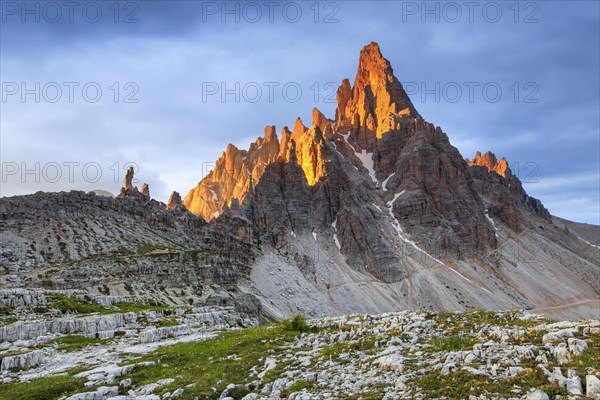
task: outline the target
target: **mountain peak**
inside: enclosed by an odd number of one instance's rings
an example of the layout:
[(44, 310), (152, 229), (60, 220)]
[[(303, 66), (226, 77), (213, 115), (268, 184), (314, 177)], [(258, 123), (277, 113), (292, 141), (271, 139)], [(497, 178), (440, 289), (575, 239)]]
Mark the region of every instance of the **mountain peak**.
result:
[(276, 141), (278, 140), (276, 132), (276, 127), (272, 125), (264, 127), (264, 138), (265, 142), (269, 142)]
[(361, 49), (358, 68), (353, 87), (351, 88), (348, 80), (344, 80), (337, 93), (338, 106), (336, 112), (336, 122), (339, 130), (346, 132), (356, 126), (356, 121), (361, 129), (375, 134), (380, 138), (384, 133), (397, 128), (398, 120), (405, 116), (420, 117), (398, 79), (394, 75), (390, 62), (383, 57), (379, 46), (375, 41)]
[(364, 71), (385, 75), (393, 75), (393, 71), (388, 60), (384, 58), (380, 50), (379, 46), (376, 42), (372, 42), (363, 48), (360, 53), (358, 71), (355, 81), (355, 87), (360, 81), (360, 79), (366, 76), (360, 73)]
[(299, 116), (295, 121), (291, 136), (291, 140), (292, 139), (296, 141), (304, 135), (304, 134), (308, 129), (303, 123), (301, 118)]
[(499, 162), (494, 153), (490, 151), (485, 152), (482, 156), (481, 152), (477, 151), (473, 160), (466, 159), (466, 161), (469, 166), (481, 166), (486, 168), (490, 172), (494, 171), (499, 175), (507, 178), (511, 173), (507, 160), (503, 157)]

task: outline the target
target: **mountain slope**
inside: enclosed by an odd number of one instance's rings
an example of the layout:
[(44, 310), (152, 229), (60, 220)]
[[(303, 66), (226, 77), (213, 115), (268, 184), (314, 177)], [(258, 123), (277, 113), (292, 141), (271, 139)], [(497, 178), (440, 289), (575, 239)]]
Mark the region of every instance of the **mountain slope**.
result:
[[(350, 88), (347, 79), (339, 89), (336, 122), (321, 118), (318, 111), (313, 113), (313, 127), (290, 139), (296, 158), (281, 158), (267, 167), (257, 184), (248, 193), (240, 213), (255, 223), (264, 255), (254, 264), (252, 281), (267, 303), (272, 299), (272, 308), (286, 314), (289, 309), (318, 314), (337, 312), (385, 311), (397, 307), (422, 308), (503, 308), (566, 304), (598, 299), (598, 253), (596, 249), (554, 225), (547, 211), (539, 201), (528, 196), (503, 159), (499, 164), (489, 153), (493, 166), (489, 169), (479, 160), (467, 163), (441, 130), (423, 120), (416, 112), (377, 45), (372, 43), (362, 51), (355, 86)], [(312, 163), (308, 166), (300, 160), (299, 148)], [(321, 171), (317, 182), (310, 171)], [(595, 309), (583, 307), (583, 314)]]
[[(187, 301), (189, 287), (203, 289), (194, 294), (201, 301), (218, 298), (229, 302), (245, 293), (260, 298), (264, 310), (276, 318), (298, 311), (311, 316), (410, 309), (532, 308), (571, 318), (599, 315), (600, 249), (581, 225), (553, 218), (538, 200), (528, 196), (504, 159), (498, 161), (493, 153), (477, 154), (473, 160), (465, 160), (441, 129), (425, 121), (418, 113), (375, 42), (362, 49), (354, 85), (344, 79), (337, 93), (338, 104), (335, 119), (329, 119), (314, 108), (310, 128), (298, 118), (291, 131), (284, 127), (279, 138), (273, 125), (245, 151), (229, 144), (211, 173), (186, 195), (183, 203), (175, 192), (167, 206), (156, 202), (127, 184), (116, 199), (74, 193), (37, 195), (0, 199), (1, 246), (0, 262), (7, 272), (0, 281), (4, 287), (41, 287), (44, 283), (60, 289), (77, 288), (96, 292), (99, 285), (107, 285), (122, 293), (125, 282), (144, 294), (160, 281), (168, 293), (162, 301), (181, 303)], [(170, 258), (152, 257), (113, 257), (121, 248), (132, 253), (149, 245), (166, 248)], [(188, 256), (199, 250), (211, 250), (212, 256), (201, 261)], [(75, 252), (62, 252), (65, 245), (73, 245)], [(52, 270), (49, 280), (37, 277)]]

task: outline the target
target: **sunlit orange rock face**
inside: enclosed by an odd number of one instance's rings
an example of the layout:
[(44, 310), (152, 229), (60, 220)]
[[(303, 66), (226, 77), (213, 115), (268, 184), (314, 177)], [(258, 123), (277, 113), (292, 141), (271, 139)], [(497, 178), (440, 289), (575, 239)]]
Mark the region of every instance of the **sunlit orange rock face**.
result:
[(279, 141), (273, 126), (265, 128), (265, 135), (252, 143), (247, 151), (238, 149), (231, 144), (217, 161), (212, 172), (187, 194), (183, 203), (191, 212), (201, 216), (207, 221), (219, 216), (225, 206), (229, 207), (233, 198), (243, 203), (248, 193), (258, 182), (268, 164), (278, 161), (290, 163), (291, 153), (304, 172), (308, 185), (313, 186), (326, 174), (325, 167), (326, 161), (323, 153), (327, 140), (332, 140), (335, 132), (350, 133), (350, 140), (357, 150), (364, 149), (371, 152), (374, 142), (385, 133), (398, 127), (403, 117), (421, 118), (417, 112), (393, 72), (389, 61), (383, 57), (377, 44), (371, 43), (361, 50), (358, 69), (353, 88), (347, 79), (342, 82), (337, 94), (338, 103), (335, 121), (327, 119), (316, 107), (312, 112), (312, 123), (309, 129), (300, 118), (296, 120), (291, 131), (286, 126), (282, 129)]
[(230, 207), (233, 199), (238, 199), (241, 204), (245, 198), (253, 182), (258, 182), (268, 164), (277, 161), (280, 153), (280, 146), (274, 126), (267, 126), (263, 137), (259, 137), (250, 147), (248, 151), (239, 149), (230, 143), (226, 150), (216, 162), (212, 171), (193, 189), (187, 194), (183, 202), (184, 206), (193, 213), (201, 216), (206, 220), (210, 220), (220, 215), (225, 206)]
[(507, 161), (504, 157), (498, 162), (496, 157), (493, 152), (488, 151), (482, 155), (480, 152), (476, 152), (476, 154), (473, 160), (466, 160), (468, 165), (472, 166), (476, 165), (486, 167), (489, 172), (495, 172), (499, 175), (508, 178), (512, 174)]
[(360, 129), (364, 140), (369, 138), (368, 133), (374, 133), (377, 138), (381, 138), (383, 134), (398, 127), (400, 118), (408, 116), (420, 117), (398, 80), (394, 75), (392, 68), (388, 60), (383, 57), (377, 43), (372, 42), (361, 51), (358, 69), (353, 88), (351, 88), (348, 80), (344, 80), (337, 93), (338, 106), (336, 112), (336, 122), (338, 131), (345, 133), (353, 129)]
[(169, 210), (174, 210), (179, 206), (182, 204), (181, 198), (178, 192), (174, 191), (173, 191), (170, 196), (166, 205), (166, 209)]
[[(232, 144), (228, 145), (227, 149), (217, 161), (213, 170), (193, 189), (188, 193), (183, 202), (186, 208), (195, 214), (200, 215), (206, 220), (210, 220), (220, 215), (225, 207), (230, 207), (234, 198), (242, 204), (250, 191), (259, 181), (268, 165), (275, 162), (292, 162), (297, 163), (302, 167), (308, 184), (312, 186), (325, 174), (323, 151), (325, 144), (322, 132), (317, 125), (309, 129), (305, 126), (299, 117), (295, 122), (293, 132), (286, 127), (281, 130), (281, 142), (276, 135), (275, 126), (266, 126), (263, 137), (257, 138), (247, 151), (239, 149)], [(332, 123), (315, 108), (316, 123), (322, 126)]]

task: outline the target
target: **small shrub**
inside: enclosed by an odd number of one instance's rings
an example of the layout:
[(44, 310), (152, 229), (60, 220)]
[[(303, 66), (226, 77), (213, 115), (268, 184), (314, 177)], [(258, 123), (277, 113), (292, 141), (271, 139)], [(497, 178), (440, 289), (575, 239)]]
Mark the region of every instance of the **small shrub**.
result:
[(239, 400), (241, 399), (250, 393), (250, 391), (245, 387), (247, 386), (240, 385), (236, 385), (235, 387), (229, 390), (228, 395), (235, 400)]
[(299, 380), (291, 385), (290, 387), (284, 390), (282, 394), (284, 398), (288, 397), (291, 394), (295, 392), (299, 392), (305, 389), (309, 390), (314, 384), (313, 382), (309, 382), (305, 380)]
[(296, 332), (309, 332), (310, 328), (301, 314), (297, 314), (290, 319), (285, 320), (281, 322), (282, 327), (285, 331)]

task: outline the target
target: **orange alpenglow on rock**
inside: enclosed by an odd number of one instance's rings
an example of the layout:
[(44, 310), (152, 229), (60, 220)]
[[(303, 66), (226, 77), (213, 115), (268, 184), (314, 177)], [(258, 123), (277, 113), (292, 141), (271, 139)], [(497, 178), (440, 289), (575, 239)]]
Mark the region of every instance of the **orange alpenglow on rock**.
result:
[(406, 122), (406, 118), (421, 119), (398, 79), (394, 76), (390, 62), (383, 57), (377, 44), (373, 42), (363, 48), (360, 54), (358, 69), (353, 87), (346, 78), (338, 90), (336, 116), (335, 120), (329, 120), (317, 107), (312, 110), (311, 128), (306, 127), (299, 116), (295, 121), (292, 130), (284, 127), (278, 140), (274, 126), (266, 126), (264, 136), (251, 143), (247, 151), (238, 149), (230, 144), (225, 152), (216, 162), (213, 170), (192, 189), (186, 196), (183, 203), (188, 210), (208, 220), (218, 217), (225, 207), (230, 207), (234, 198), (242, 205), (249, 193), (257, 185), (269, 164), (276, 162), (294, 163), (299, 165), (303, 171), (308, 185), (313, 186), (326, 175), (326, 165), (328, 161), (325, 155), (328, 141), (334, 141), (338, 132), (342, 134), (350, 133), (348, 140), (357, 152), (365, 150), (372, 153), (374, 143), (386, 133), (399, 127), (401, 122)]
[(398, 80), (394, 75), (389, 61), (383, 57), (377, 43), (373, 42), (361, 50), (358, 69), (353, 88), (351, 88), (348, 79), (344, 80), (337, 93), (338, 106), (336, 110), (336, 121), (339, 132), (345, 133), (358, 124), (362, 130), (375, 134), (377, 138), (381, 138), (383, 134), (397, 127), (398, 119), (407, 116), (421, 118)]
[(232, 200), (237, 199), (242, 204), (252, 187), (257, 184), (269, 164), (276, 162), (298, 163), (304, 171), (308, 184), (312, 186), (325, 175), (325, 162), (323, 154), (325, 143), (322, 132), (318, 125), (322, 126), (333, 135), (332, 121), (315, 109), (313, 113), (313, 121), (318, 124), (309, 129), (305, 126), (300, 118), (296, 119), (292, 132), (285, 126), (281, 132), (281, 141), (277, 138), (275, 126), (265, 126), (264, 137), (257, 138), (255, 142), (251, 143), (248, 151), (240, 150), (232, 144), (228, 145), (226, 150), (215, 164), (214, 169), (193, 189), (188, 193), (183, 201), (183, 205), (194, 214), (200, 215), (207, 221), (219, 216), (225, 207), (231, 207)]
[(181, 205), (182, 203), (181, 197), (179, 193), (175, 191), (173, 191), (170, 196), (169, 198), (166, 206), (167, 210), (173, 210), (177, 208), (177, 206)]
[(298, 117), (295, 122), (294, 125), (291, 136), (291, 139), (297, 141), (305, 134), (308, 129), (303, 123), (300, 117)]
[(141, 194), (145, 196), (145, 197), (149, 199), (150, 197), (149, 189), (149, 185), (146, 183), (144, 183), (141, 188), (140, 190)]
[(326, 174), (324, 165), (325, 165), (323, 153), (325, 144), (322, 133), (318, 126), (314, 126), (306, 132), (307, 133), (296, 142), (296, 154), (298, 163), (301, 167), (306, 177), (308, 183), (311, 187), (321, 179)]
[(127, 169), (126, 174), (124, 180), (124, 189), (127, 190), (133, 190), (134, 188), (132, 182), (134, 175), (134, 168), (131, 166)]
[(508, 165), (507, 160), (503, 157), (499, 162), (493, 152), (488, 151), (482, 155), (479, 151), (477, 151), (473, 160), (465, 160), (469, 166), (474, 166), (474, 165), (486, 167), (489, 172), (496, 172), (497, 174), (507, 178), (511, 175), (511, 171)]

